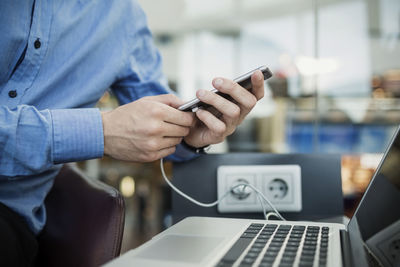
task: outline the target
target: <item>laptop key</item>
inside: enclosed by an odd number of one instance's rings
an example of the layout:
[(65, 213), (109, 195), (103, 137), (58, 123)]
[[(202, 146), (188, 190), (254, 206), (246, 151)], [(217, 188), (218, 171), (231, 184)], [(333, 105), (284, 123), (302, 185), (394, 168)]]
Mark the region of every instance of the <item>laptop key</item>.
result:
[(263, 248), (253, 248), (253, 247), (247, 252), (256, 253), (259, 255), (261, 252)]
[(261, 243), (262, 242), (263, 243), (267, 243), (269, 239), (270, 238), (268, 238), (264, 236), (259, 235), (256, 240), (256, 242)]
[(326, 256), (325, 258), (321, 258), (319, 259), (319, 263), (325, 263), (325, 265), (327, 261)]
[(274, 243), (283, 243), (284, 242), (286, 238), (282, 238), (278, 237), (280, 238), (273, 238), (271, 242)]
[(259, 253), (249, 251), (246, 255), (245, 257), (252, 258), (257, 258), (259, 255)]
[(292, 238), (299, 237), (300, 238), (304, 235), (301, 233), (302, 234), (298, 233), (294, 233), (292, 232), (290, 236)]
[(276, 257), (278, 253), (277, 251), (269, 251), (267, 250), (264, 255), (264, 257)]
[(258, 223), (253, 223), (249, 226), (258, 227), (264, 227), (264, 224)]
[(313, 240), (305, 240), (304, 244), (305, 242), (305, 245), (315, 246), (317, 243), (317, 241)]
[(279, 252), (281, 248), (282, 247), (270, 247), (269, 246), (268, 251), (272, 251)]
[(315, 251), (311, 250), (304, 250), (303, 252), (302, 250), (302, 255), (306, 255), (310, 256), (315, 255)]
[(290, 251), (285, 251), (283, 255), (283, 257), (294, 258), (296, 257), (297, 253), (298, 252)]
[(287, 247), (286, 246), (285, 251), (297, 252), (298, 248), (299, 247)]
[(313, 262), (300, 262), (299, 265), (299, 267), (312, 267), (313, 266)]
[(265, 256), (262, 258), (262, 262), (266, 262), (273, 263), (275, 261), (276, 257), (274, 256)]
[(227, 262), (232, 262), (232, 263), (238, 259), (243, 252), (249, 245), (252, 241), (252, 239), (248, 238), (242, 238), (241, 236), (229, 250), (222, 259), (222, 261)]
[(247, 238), (251, 240), (252, 239), (257, 236), (255, 235), (257, 234), (251, 233), (246, 233), (246, 232), (242, 234), (241, 238)]
[(314, 257), (312, 256), (308, 256), (302, 255), (300, 259), (300, 262), (312, 262), (314, 261)]
[(274, 235), (274, 237), (279, 238), (285, 238), (287, 237), (289, 232), (285, 232), (279, 231)]
[(229, 263), (221, 261), (215, 266), (218, 267), (231, 267), (232, 265), (232, 263)]
[(298, 247), (299, 246), (299, 242), (296, 242), (290, 241), (285, 245), (288, 247)]
[(262, 248), (266, 245), (263, 243), (254, 243), (252, 247), (257, 248)]
[(268, 241), (268, 239), (257, 238), (255, 242), (256, 243), (260, 243), (265, 245)]
[(274, 248), (275, 248), (279, 251), (282, 246), (282, 244), (275, 243), (271, 243), (269, 246), (269, 248), (273, 249)]
[(257, 229), (248, 229), (244, 232), (247, 233), (251, 233), (256, 234), (261, 230)]
[(320, 244), (321, 248), (326, 248), (328, 245), (328, 243), (322, 243)]
[(255, 262), (256, 258), (245, 257), (242, 261), (241, 264), (243, 263), (244, 264), (253, 264)]

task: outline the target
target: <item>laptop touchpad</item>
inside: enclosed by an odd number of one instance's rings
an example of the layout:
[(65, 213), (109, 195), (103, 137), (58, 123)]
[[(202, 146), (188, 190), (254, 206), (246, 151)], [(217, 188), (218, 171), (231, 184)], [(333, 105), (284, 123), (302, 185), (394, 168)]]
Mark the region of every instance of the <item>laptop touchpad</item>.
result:
[(210, 252), (211, 252), (225, 239), (221, 237), (209, 237), (193, 236), (171, 235), (166, 235), (142, 250), (135, 256), (154, 260), (173, 261), (178, 261), (198, 263), (204, 260)]

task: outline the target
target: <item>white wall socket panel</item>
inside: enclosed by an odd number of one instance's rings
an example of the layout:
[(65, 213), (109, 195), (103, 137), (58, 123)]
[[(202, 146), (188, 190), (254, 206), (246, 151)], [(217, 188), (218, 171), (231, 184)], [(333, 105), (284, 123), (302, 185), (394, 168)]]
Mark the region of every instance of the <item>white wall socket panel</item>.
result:
[[(226, 192), (231, 190), (232, 187), (241, 183), (248, 183), (255, 187), (264, 194), (279, 211), (301, 211), (302, 207), (301, 172), (300, 165), (227, 165), (225, 166), (219, 166), (217, 172), (217, 176), (218, 198), (222, 197)], [(218, 211), (222, 213), (233, 212), (262, 212), (263, 209), (255, 191), (248, 187), (242, 188), (237, 187), (236, 190), (239, 194), (232, 193), (225, 197), (218, 205)], [(272, 210), (266, 202), (265, 204), (266, 210), (270, 211)]]

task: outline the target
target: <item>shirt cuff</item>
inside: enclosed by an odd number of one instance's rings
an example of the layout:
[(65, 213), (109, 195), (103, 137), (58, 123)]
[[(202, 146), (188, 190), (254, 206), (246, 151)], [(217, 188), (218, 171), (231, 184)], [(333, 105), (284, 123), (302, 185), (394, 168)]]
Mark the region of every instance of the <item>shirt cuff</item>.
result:
[(200, 155), (193, 152), (193, 151), (187, 148), (182, 144), (180, 144), (176, 146), (176, 150), (175, 153), (165, 158), (168, 160), (174, 161), (177, 162), (189, 160), (196, 158)]
[(104, 153), (104, 141), (102, 121), (101, 115), (99, 109), (95, 108), (88, 108), (86, 109), (63, 109), (51, 110), (53, 130), (53, 162), (54, 164), (69, 162), (78, 161), (102, 157)]

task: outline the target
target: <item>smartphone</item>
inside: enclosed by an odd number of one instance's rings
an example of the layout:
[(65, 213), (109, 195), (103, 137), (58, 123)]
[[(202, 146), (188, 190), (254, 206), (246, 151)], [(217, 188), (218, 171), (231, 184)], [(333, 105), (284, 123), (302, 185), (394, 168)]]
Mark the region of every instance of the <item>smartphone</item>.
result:
[[(267, 66), (261, 66), (247, 73), (240, 76), (233, 80), (233, 81), (238, 83), (241, 86), (248, 90), (252, 90), (251, 76), (255, 71), (259, 70), (263, 73), (264, 79), (265, 80), (270, 79), (268, 78), (272, 77), (272, 73)], [(179, 107), (178, 109), (182, 111), (189, 111), (196, 112), (200, 107), (205, 108), (209, 106), (209, 105), (202, 102), (197, 98), (187, 102)], [(230, 100), (234, 100), (230, 97), (230, 95), (219, 92), (216, 88), (210, 91), (213, 92), (226, 98)]]

